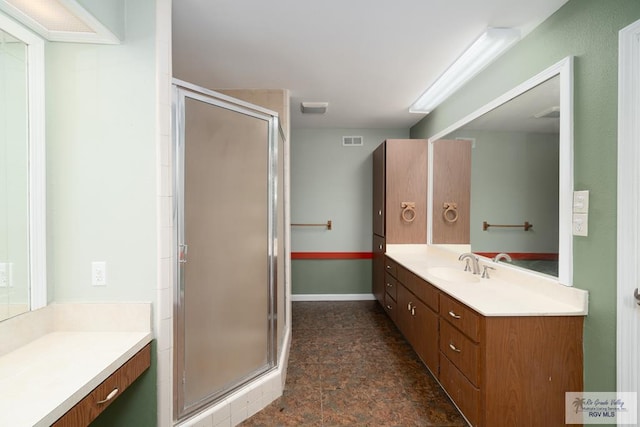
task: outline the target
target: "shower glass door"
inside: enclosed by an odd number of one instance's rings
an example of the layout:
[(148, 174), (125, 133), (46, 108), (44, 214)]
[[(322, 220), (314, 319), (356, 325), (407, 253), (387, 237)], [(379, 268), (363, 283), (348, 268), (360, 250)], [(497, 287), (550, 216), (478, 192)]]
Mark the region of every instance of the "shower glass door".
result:
[(176, 146), (176, 189), (178, 233), (177, 242), (178, 277), (176, 325), (176, 415), (180, 418), (223, 397), (241, 385), (275, 366), (275, 293), (276, 261), (275, 257), (277, 136), (277, 114), (183, 82), (174, 85)]

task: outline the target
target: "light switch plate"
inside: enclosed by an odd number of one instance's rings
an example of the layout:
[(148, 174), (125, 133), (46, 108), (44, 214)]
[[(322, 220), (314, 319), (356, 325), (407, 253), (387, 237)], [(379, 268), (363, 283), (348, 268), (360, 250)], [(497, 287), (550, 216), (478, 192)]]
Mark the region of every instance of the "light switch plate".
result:
[(589, 210), (589, 193), (588, 189), (583, 191), (574, 191), (573, 196), (573, 213), (582, 213), (587, 214)]
[(579, 214), (574, 213), (573, 215), (572, 228), (574, 236), (588, 236), (588, 214), (577, 213)]

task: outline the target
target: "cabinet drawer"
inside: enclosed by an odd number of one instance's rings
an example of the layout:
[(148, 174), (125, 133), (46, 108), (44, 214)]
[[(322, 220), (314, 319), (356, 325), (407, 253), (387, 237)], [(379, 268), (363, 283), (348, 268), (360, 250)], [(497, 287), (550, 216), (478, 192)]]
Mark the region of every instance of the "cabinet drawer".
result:
[(398, 281), (404, 285), (422, 301), (428, 306), (435, 311), (438, 312), (438, 297), (439, 291), (434, 287), (423, 279), (399, 265), (398, 270)]
[(150, 366), (150, 344), (148, 344), (93, 390), (84, 398), (53, 424), (54, 427), (69, 426), (67, 427), (88, 426), (103, 411), (130, 385)]
[(385, 293), (384, 302), (384, 308), (388, 315), (394, 323), (397, 323), (397, 304), (395, 300), (390, 297), (388, 293)]
[(480, 393), (478, 388), (474, 387), (460, 371), (449, 361), (447, 357), (440, 353), (440, 382), (449, 395), (473, 427), (479, 424), (479, 407)]
[(394, 277), (397, 277), (397, 274), (398, 264), (394, 261), (388, 257), (385, 257), (385, 271)]
[(396, 279), (392, 276), (386, 272), (385, 277), (385, 286), (386, 292), (394, 301), (397, 300), (397, 283)]
[(474, 341), (479, 342), (480, 319), (480, 315), (463, 304), (443, 293), (440, 293), (440, 315)]
[(479, 386), (479, 345), (472, 341), (455, 328), (446, 322), (442, 322), (440, 333), (440, 350), (474, 385)]

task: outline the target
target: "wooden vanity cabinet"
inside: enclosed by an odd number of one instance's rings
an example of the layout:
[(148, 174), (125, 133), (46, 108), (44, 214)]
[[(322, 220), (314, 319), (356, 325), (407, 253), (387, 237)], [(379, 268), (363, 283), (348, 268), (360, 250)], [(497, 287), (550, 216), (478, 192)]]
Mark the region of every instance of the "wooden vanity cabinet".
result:
[(390, 258), (385, 257), (385, 299), (388, 313), (407, 340), (472, 426), (488, 427), (499, 426), (535, 426), (564, 425), (565, 409), (565, 392), (583, 390), (583, 316), (484, 316), (429, 283)]
[(144, 371), (150, 367), (151, 355), (151, 344), (148, 344), (126, 362), (53, 424), (53, 427), (76, 427), (87, 426), (94, 420), (141, 375)]
[(396, 324), (416, 353), (436, 377), (439, 364), (438, 343), (438, 291), (432, 286), (396, 263), (397, 279), (396, 283), (397, 303)]
[(461, 411), (473, 426), (523, 425), (534, 426), (564, 425), (565, 409), (565, 392), (583, 390), (583, 357), (582, 346), (583, 316), (515, 316), (503, 317), (483, 316), (446, 294), (440, 292), (440, 366), (439, 381)]

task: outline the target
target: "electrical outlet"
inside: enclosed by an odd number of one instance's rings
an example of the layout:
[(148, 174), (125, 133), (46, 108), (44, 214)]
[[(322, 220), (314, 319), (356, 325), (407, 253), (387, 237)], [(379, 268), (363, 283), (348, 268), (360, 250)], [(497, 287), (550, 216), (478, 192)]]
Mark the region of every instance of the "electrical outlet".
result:
[(573, 224), (572, 222), (573, 234), (575, 236), (588, 236), (588, 214), (573, 214)]
[(106, 286), (107, 282), (106, 273), (106, 262), (92, 262), (92, 286)]

